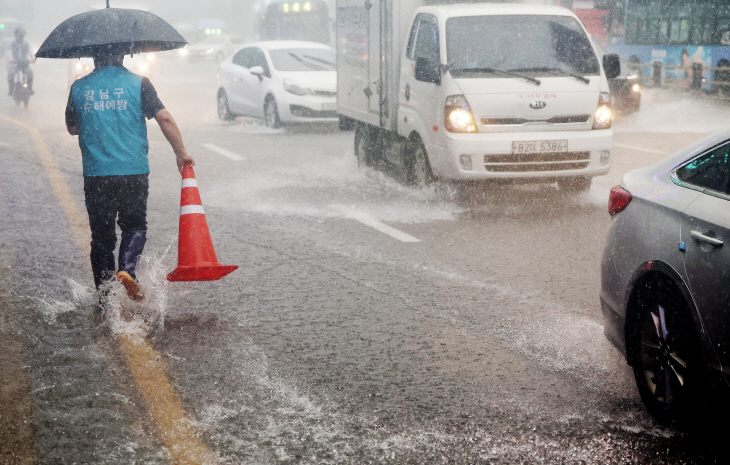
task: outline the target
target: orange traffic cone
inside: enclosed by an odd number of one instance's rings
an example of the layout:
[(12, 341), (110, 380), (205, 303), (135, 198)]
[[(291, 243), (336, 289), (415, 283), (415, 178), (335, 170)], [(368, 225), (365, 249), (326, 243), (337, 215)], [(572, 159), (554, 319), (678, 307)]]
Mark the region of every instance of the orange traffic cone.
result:
[(225, 266), (218, 263), (203, 209), (194, 173), (193, 168), (187, 165), (183, 167), (181, 195), (181, 207), (179, 225), (178, 254), (178, 267), (167, 276), (168, 281), (206, 281), (217, 280), (237, 269), (239, 266)]

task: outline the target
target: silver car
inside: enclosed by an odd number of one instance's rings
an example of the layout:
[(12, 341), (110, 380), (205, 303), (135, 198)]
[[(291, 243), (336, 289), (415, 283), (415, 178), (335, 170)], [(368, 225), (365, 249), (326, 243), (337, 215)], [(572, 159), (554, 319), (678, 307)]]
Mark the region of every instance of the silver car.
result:
[(279, 40), (253, 43), (237, 51), (232, 58), (221, 63), (218, 74), (219, 89), (217, 95), (219, 119), (230, 120), (239, 115), (262, 118), (267, 127), (276, 128), (285, 123), (338, 122), (337, 97), (336, 50), (326, 45), (312, 42)]
[(610, 191), (609, 212), (615, 219), (608, 235), (601, 265), (602, 279), (600, 299), (605, 322), (604, 334), (624, 355), (633, 368), (639, 393), (649, 412), (660, 422), (677, 425), (685, 422), (711, 383), (727, 384), (726, 376), (730, 374), (730, 244), (724, 245), (730, 238), (730, 131), (711, 135), (651, 166), (626, 174), (620, 184)]

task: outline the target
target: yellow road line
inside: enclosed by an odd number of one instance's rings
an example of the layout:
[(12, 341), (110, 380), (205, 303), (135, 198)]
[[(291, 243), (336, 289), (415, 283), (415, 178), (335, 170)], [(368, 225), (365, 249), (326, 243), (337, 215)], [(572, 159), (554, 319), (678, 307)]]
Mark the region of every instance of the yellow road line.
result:
[[(129, 334), (119, 334), (118, 339), (130, 371), (138, 387), (148, 404), (149, 412), (156, 426), (162, 442), (168, 450), (175, 464), (185, 465), (217, 463), (215, 457), (197, 437), (191, 422), (185, 415), (181, 401), (166, 377), (164, 367), (160, 361), (161, 357), (143, 336)], [(28, 130), (35, 147), (41, 158), (51, 185), (69, 223), (76, 242), (82, 253), (88, 256), (90, 251), (90, 235), (87, 216), (75, 201), (54, 157), (47, 147), (38, 128), (0, 114), (0, 118)]]

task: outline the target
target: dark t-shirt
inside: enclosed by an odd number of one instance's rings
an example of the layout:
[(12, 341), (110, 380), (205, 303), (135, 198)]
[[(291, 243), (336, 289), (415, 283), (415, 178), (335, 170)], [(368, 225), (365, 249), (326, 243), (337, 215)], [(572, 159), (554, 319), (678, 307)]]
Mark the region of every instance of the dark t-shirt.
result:
[[(144, 115), (147, 119), (151, 119), (161, 110), (165, 108), (160, 100), (154, 87), (149, 79), (143, 76), (141, 87), (142, 111)], [(78, 122), (76, 110), (71, 92), (70, 91), (65, 114), (66, 126), (77, 126)]]

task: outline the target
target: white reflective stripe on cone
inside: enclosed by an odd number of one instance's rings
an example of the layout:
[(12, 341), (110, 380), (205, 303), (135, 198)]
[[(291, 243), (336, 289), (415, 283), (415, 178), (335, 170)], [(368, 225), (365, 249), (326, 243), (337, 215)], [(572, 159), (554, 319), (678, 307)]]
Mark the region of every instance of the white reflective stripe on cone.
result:
[(192, 178), (186, 178), (182, 180), (182, 188), (193, 187), (198, 187), (197, 184), (196, 179)]
[(202, 205), (188, 205), (184, 206), (181, 206), (181, 208), (180, 215), (193, 214), (204, 214), (203, 207)]

